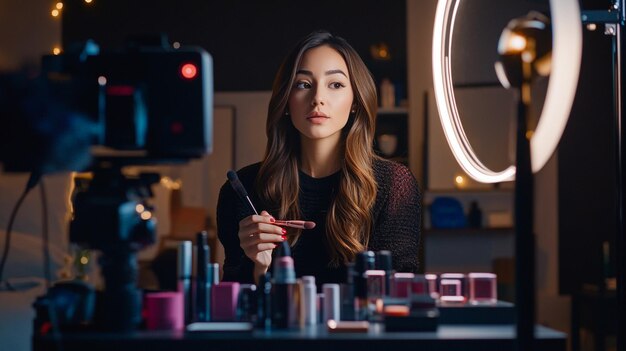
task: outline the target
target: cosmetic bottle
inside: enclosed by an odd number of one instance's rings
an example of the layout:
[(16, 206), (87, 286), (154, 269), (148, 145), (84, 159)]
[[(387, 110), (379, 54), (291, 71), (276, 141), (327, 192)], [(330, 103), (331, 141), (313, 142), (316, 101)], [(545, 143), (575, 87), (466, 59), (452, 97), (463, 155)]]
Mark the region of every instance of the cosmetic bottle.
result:
[(271, 322), (272, 315), (271, 300), (272, 285), (271, 280), (271, 273), (267, 272), (259, 277), (258, 291), (257, 296), (257, 327), (267, 330), (271, 328), (272, 323)]
[(384, 276), (385, 286), (385, 296), (390, 296), (391, 285), (390, 281), (393, 274), (392, 257), (391, 252), (386, 250), (381, 250), (376, 253), (375, 265), (377, 270), (381, 270), (385, 272), (385, 278)]
[(383, 299), (385, 295), (385, 271), (379, 270), (367, 270), (365, 274), (366, 275), (367, 283), (368, 312), (369, 320), (373, 322), (380, 322), (383, 318)]
[(370, 316), (369, 309), (368, 294), (367, 277), (366, 272), (375, 268), (375, 254), (371, 251), (364, 251), (357, 254), (355, 262), (354, 271), (354, 312), (355, 320), (360, 321), (368, 321)]
[(301, 317), (303, 321), (305, 326), (308, 326), (317, 324), (317, 290), (314, 276), (303, 276), (302, 279), (301, 313)]
[(209, 265), (210, 250), (208, 244), (208, 236), (206, 231), (203, 231), (197, 234), (196, 249), (196, 260), (197, 264), (196, 269), (195, 300), (195, 321), (204, 322), (210, 321), (211, 311), (210, 313), (211, 289), (212, 283), (210, 275)]
[(354, 319), (354, 263), (351, 262), (346, 265), (346, 283), (340, 284), (340, 288), (341, 310), (340, 309), (341, 320), (348, 321), (353, 321)]
[(272, 327), (278, 329), (286, 329), (298, 326), (296, 317), (298, 312), (298, 306), (294, 301), (295, 290), (297, 287), (293, 260), (290, 254), (289, 244), (286, 242), (282, 242), (275, 258), (274, 269), (273, 271), (274, 281), (272, 285)]
[(179, 244), (178, 249), (177, 269), (178, 281), (178, 291), (183, 294), (184, 314), (184, 319), (185, 325), (191, 323), (193, 318), (193, 303), (192, 296), (193, 294), (191, 286), (192, 262), (192, 241), (184, 241)]
[(212, 287), (212, 296), (211, 294), (213, 308), (211, 317), (212, 321), (225, 322), (234, 322), (237, 318), (237, 306), (240, 288), (240, 283), (236, 282), (222, 282)]
[(240, 322), (247, 322), (256, 323), (257, 315), (257, 289), (255, 285), (251, 284), (241, 284), (240, 286), (238, 298), (237, 303), (236, 316), (236, 320)]
[(323, 317), (322, 322), (326, 322), (329, 320), (342, 320), (343, 318), (340, 311), (340, 286), (337, 284), (323, 284), (323, 293), (324, 297), (323, 306)]

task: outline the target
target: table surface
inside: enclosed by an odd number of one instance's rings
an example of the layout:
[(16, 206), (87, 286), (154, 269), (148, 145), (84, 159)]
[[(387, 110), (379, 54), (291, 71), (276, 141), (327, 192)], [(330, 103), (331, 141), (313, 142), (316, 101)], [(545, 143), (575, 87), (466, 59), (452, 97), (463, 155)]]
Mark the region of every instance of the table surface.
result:
[[(66, 351), (79, 350), (83, 351), (112, 350), (120, 351), (129, 350), (135, 351), (142, 350), (156, 351), (165, 350), (185, 351), (204, 350), (293, 350), (303, 351), (310, 350), (322, 350), (326, 351), (337, 350), (366, 350), (388, 348), (389, 351), (406, 349), (439, 350), (514, 350), (515, 325), (440, 325), (436, 332), (385, 332), (383, 325), (373, 324), (368, 333), (329, 333), (322, 325), (309, 327), (301, 330), (274, 330), (270, 331), (256, 330), (252, 332), (226, 332), (192, 333), (165, 331), (141, 331), (130, 333), (86, 333), (64, 334), (61, 338), (62, 349)], [(536, 326), (536, 350), (566, 350), (566, 334), (541, 326)], [(36, 337), (33, 341), (33, 351), (51, 350), (60, 342), (49, 335), (42, 337)]]

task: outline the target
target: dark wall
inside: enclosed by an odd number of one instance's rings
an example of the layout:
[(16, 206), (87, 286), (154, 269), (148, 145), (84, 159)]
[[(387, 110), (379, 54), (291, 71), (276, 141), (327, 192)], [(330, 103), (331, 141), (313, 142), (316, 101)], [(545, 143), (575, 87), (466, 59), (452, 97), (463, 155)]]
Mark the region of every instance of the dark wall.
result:
[[(378, 81), (388, 75), (401, 91), (406, 85), (406, 9), (405, 0), (351, 0), (347, 1), (327, 0), (308, 1), (290, 0), (263, 1), (247, 0), (206, 1), (181, 0), (177, 1), (119, 0), (95, 1), (89, 6), (82, 0), (67, 0), (63, 15), (63, 45), (80, 40), (93, 39), (104, 48), (120, 47), (129, 35), (139, 35), (163, 32), (167, 34), (172, 42), (178, 41), (185, 45), (198, 45), (204, 47), (214, 58), (215, 90), (220, 91), (270, 90), (274, 75), (287, 51), (297, 40), (315, 29), (326, 29), (348, 40), (360, 54)], [(389, 45), (392, 61), (375, 61), (370, 54), (370, 45), (384, 42)]]
[[(592, 284), (598, 286), (603, 282), (604, 270), (602, 256), (602, 242), (609, 241), (614, 248), (617, 231), (616, 140), (615, 118), (613, 116), (613, 93), (611, 53), (611, 37), (604, 34), (601, 26), (594, 32), (584, 30), (582, 67), (576, 97), (570, 118), (559, 147), (558, 160), (559, 184), (559, 253), (560, 291), (565, 294), (580, 291), (583, 284)], [(612, 260), (611, 267), (616, 263)]]

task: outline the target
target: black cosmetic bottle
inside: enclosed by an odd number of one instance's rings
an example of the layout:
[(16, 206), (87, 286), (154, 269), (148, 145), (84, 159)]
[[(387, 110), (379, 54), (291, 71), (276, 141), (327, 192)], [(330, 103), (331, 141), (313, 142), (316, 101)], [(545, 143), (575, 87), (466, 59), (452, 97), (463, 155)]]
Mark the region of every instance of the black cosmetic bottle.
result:
[(297, 288), (294, 265), (290, 252), (289, 244), (286, 242), (282, 242), (273, 263), (274, 268), (273, 273), (274, 281), (272, 285), (272, 327), (276, 329), (288, 329), (297, 325), (297, 321), (295, 320), (297, 307), (294, 301), (295, 289)]

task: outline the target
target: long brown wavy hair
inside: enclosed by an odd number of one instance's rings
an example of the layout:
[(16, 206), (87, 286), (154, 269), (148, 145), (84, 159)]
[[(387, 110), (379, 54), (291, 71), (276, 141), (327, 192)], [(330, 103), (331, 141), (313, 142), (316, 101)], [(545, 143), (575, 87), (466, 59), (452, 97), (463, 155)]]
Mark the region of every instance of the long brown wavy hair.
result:
[[(277, 73), (273, 86), (273, 91), (269, 105), (266, 130), (268, 140), (265, 155), (256, 182), (256, 188), (261, 199), (282, 218), (300, 218), (301, 214), (298, 201), (299, 187), (298, 168), (301, 148), (299, 132), (293, 125), (289, 116), (285, 114), (298, 67), (305, 52), (312, 48), (326, 45), (336, 50), (344, 59), (348, 68), (351, 86), (354, 93), (353, 110), (342, 132), (340, 183), (328, 211), (326, 223), (326, 232), (332, 266), (352, 261), (357, 253), (367, 247), (370, 235), (372, 220), (371, 210), (377, 196), (377, 185), (372, 168), (372, 163), (375, 156), (372, 145), (374, 136), (377, 99), (375, 84), (369, 71), (358, 54), (344, 39), (323, 31), (318, 31), (310, 34), (297, 43), (284, 60)], [(292, 246), (299, 238), (300, 230), (290, 229), (289, 241)]]

